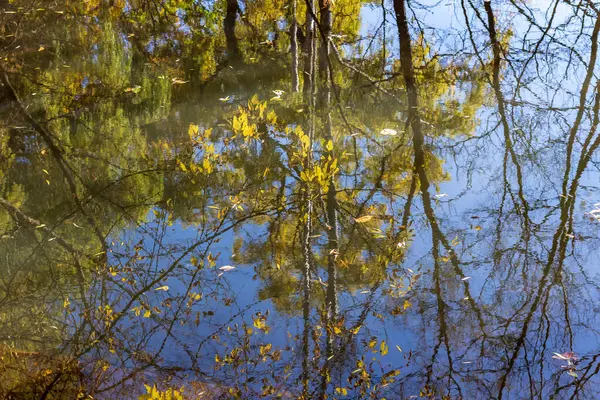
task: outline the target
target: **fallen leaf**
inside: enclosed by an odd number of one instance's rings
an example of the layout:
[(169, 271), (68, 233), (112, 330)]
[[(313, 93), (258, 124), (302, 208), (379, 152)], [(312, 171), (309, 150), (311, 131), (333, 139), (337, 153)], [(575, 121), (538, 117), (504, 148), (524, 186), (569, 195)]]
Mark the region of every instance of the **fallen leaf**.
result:
[(236, 267), (234, 266), (226, 265), (221, 267), (218, 269), (224, 272), (226, 272), (236, 269)]
[(155, 289), (155, 291), (159, 291), (160, 290), (164, 291), (168, 291), (169, 287), (170, 286), (165, 286), (167, 285), (163, 286), (162, 286)]
[(382, 129), (379, 133), (384, 136), (393, 136), (397, 135), (397, 131), (393, 129), (385, 128), (386, 129)]
[(564, 355), (554, 352), (553, 351), (554, 356), (552, 358), (554, 359), (569, 360), (569, 357), (565, 357)]
[(355, 222), (360, 223), (364, 223), (369, 221), (374, 217), (370, 215), (366, 215), (358, 218), (355, 218)]

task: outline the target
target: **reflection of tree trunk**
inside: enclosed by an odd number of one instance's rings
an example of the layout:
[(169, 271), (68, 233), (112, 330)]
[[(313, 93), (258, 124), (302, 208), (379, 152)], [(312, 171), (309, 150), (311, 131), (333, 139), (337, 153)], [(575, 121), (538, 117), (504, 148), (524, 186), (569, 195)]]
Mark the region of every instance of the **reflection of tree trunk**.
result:
[(529, 233), (529, 220), (528, 205), (525, 199), (523, 189), (523, 181), (521, 169), (510, 135), (510, 130), (506, 114), (504, 97), (500, 87), (500, 61), (501, 63), (500, 45), (497, 39), (494, 17), (491, 7), (491, 2), (485, 1), (484, 6), (488, 15), (488, 29), (493, 52), (493, 75), (492, 82), (495, 95), (497, 100), (499, 113), (502, 125), (506, 145), (516, 170), (518, 186), (518, 193), (521, 203), (524, 220), (525, 240), (528, 241)]
[(320, 22), (321, 34), (323, 37), (323, 42), (320, 50), (319, 59), (319, 72), (322, 80), (326, 80), (328, 73), (328, 60), (330, 49), (329, 41), (332, 28), (332, 23), (331, 0), (319, 0), (320, 16)]
[(310, 238), (312, 227), (312, 202), (310, 193), (307, 189), (306, 198), (306, 221), (303, 242), (303, 259), (304, 263), (303, 268), (303, 315), (304, 327), (302, 345), (302, 372), (303, 398), (308, 398), (309, 386), (309, 370), (308, 366), (309, 354), (309, 339), (311, 335), (310, 318), (310, 285), (311, 249)]
[[(436, 266), (434, 272), (435, 291), (438, 297), (438, 309), (440, 320), (439, 345), (444, 342), (449, 363), (452, 364), (451, 352), (447, 335), (446, 306), (441, 296), (440, 272), (438, 263), (439, 253), (439, 244), (441, 243), (448, 253), (455, 272), (459, 277), (464, 278), (464, 274), (460, 268), (459, 261), (450, 244), (442, 232), (439, 226), (433, 210), (431, 198), (429, 191), (429, 182), (425, 167), (424, 135), (419, 114), (419, 108), (417, 88), (414, 73), (412, 57), (411, 39), (409, 31), (404, 0), (394, 0), (394, 7), (397, 23), (400, 46), (401, 68), (405, 83), (408, 100), (408, 117), (413, 133), (414, 173), (419, 179), (424, 210), (432, 230), (432, 238), (434, 262)], [(469, 285), (467, 281), (463, 280), (464, 292), (467, 300), (478, 318), (482, 334), (485, 335), (484, 328), (484, 322), (480, 312), (470, 295)], [(461, 389), (452, 376), (453, 368), (450, 364), (450, 378), (456, 385), (460, 393)], [(417, 187), (414, 181), (411, 185), (411, 192)]]
[(306, 15), (306, 36), (304, 46), (305, 55), (304, 58), (304, 78), (303, 91), (306, 102), (310, 105), (312, 101), (312, 95), (314, 91), (315, 53), (316, 41), (315, 26), (315, 22), (312, 16), (314, 13), (313, 9), (314, 5), (313, 0), (307, 0), (306, 3), (307, 8)]
[[(337, 297), (337, 275), (336, 262), (339, 252), (339, 245), (337, 211), (338, 206), (336, 196), (335, 176), (331, 176), (329, 181), (326, 204), (328, 231), (328, 253), (326, 307), (326, 323), (327, 331), (326, 358), (321, 386), (321, 398), (325, 398), (328, 377), (330, 377), (335, 349), (334, 341), (335, 337), (334, 329), (339, 311)], [(322, 33), (321, 51), (319, 55), (320, 75), (319, 101), (323, 112), (324, 135), (326, 142), (333, 142), (332, 125), (330, 110), (330, 94), (331, 88), (329, 64), (328, 60), (329, 54), (329, 38), (331, 31), (331, 13), (329, 0), (319, 0), (319, 5), (321, 16), (320, 22)], [(327, 159), (335, 159), (334, 149), (326, 152)]]
[(240, 53), (237, 39), (235, 35), (235, 26), (237, 15), (239, 8), (237, 0), (227, 0), (226, 15), (224, 21), (224, 30), (226, 38), (228, 54), (231, 61), (238, 61), (240, 57)]
[(328, 238), (327, 272), (328, 278), (327, 280), (325, 322), (327, 339), (326, 348), (326, 358), (322, 373), (321, 390), (320, 398), (324, 400), (328, 381), (330, 376), (333, 362), (334, 350), (334, 329), (339, 311), (337, 299), (337, 278), (336, 261), (339, 245), (337, 215), (337, 204), (335, 186), (333, 177), (331, 178), (327, 195), (326, 210), (327, 208)]
[(299, 92), (298, 66), (298, 26), (296, 17), (297, 9), (297, 0), (291, 0), (291, 8), (290, 17), (291, 25), (290, 36), (291, 58), (292, 92)]

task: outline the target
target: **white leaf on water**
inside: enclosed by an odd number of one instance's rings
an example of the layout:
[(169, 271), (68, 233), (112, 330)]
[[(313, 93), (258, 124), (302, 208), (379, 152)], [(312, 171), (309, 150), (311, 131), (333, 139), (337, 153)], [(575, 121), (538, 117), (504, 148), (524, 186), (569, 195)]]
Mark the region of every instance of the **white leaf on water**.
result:
[(466, 281), (472, 278), (469, 276), (467, 276), (465, 277), (460, 280), (465, 281)]
[(564, 356), (561, 354), (554, 352), (552, 353), (555, 355), (551, 358), (565, 360), (569, 360), (569, 358)]
[(226, 272), (236, 269), (236, 267), (234, 266), (226, 265), (221, 267), (218, 269), (224, 272)]
[(169, 287), (169, 286), (164, 285), (164, 286), (159, 287), (154, 290), (156, 291), (168, 291)]
[(442, 194), (437, 194), (433, 196), (434, 198), (439, 199), (444, 198), (442, 197), (446, 197), (449, 195), (445, 193), (440, 193)]
[(380, 131), (380, 135), (389, 136), (393, 136), (397, 135), (397, 131), (393, 129), (385, 128)]

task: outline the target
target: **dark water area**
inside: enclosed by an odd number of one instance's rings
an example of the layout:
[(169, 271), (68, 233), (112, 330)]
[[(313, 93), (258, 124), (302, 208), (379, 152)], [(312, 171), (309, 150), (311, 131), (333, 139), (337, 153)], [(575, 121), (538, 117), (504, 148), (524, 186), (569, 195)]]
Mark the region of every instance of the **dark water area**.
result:
[(45, 0), (0, 0), (0, 399), (593, 399), (600, 398), (600, 240), (600, 83), (597, 66), (600, 12), (594, 2), (536, 1), (455, 1), (443, 2), (328, 0)]

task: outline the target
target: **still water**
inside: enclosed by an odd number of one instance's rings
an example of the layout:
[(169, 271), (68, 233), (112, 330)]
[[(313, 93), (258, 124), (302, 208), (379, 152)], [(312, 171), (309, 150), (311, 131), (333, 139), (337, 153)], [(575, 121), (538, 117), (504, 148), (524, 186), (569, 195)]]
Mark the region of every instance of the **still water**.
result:
[(600, 156), (600, 84), (597, 60), (600, 13), (594, 3), (513, 0), (428, 2), (337, 0), (88, 0), (0, 0), (0, 399), (464, 399), (594, 399), (600, 397), (600, 276)]

